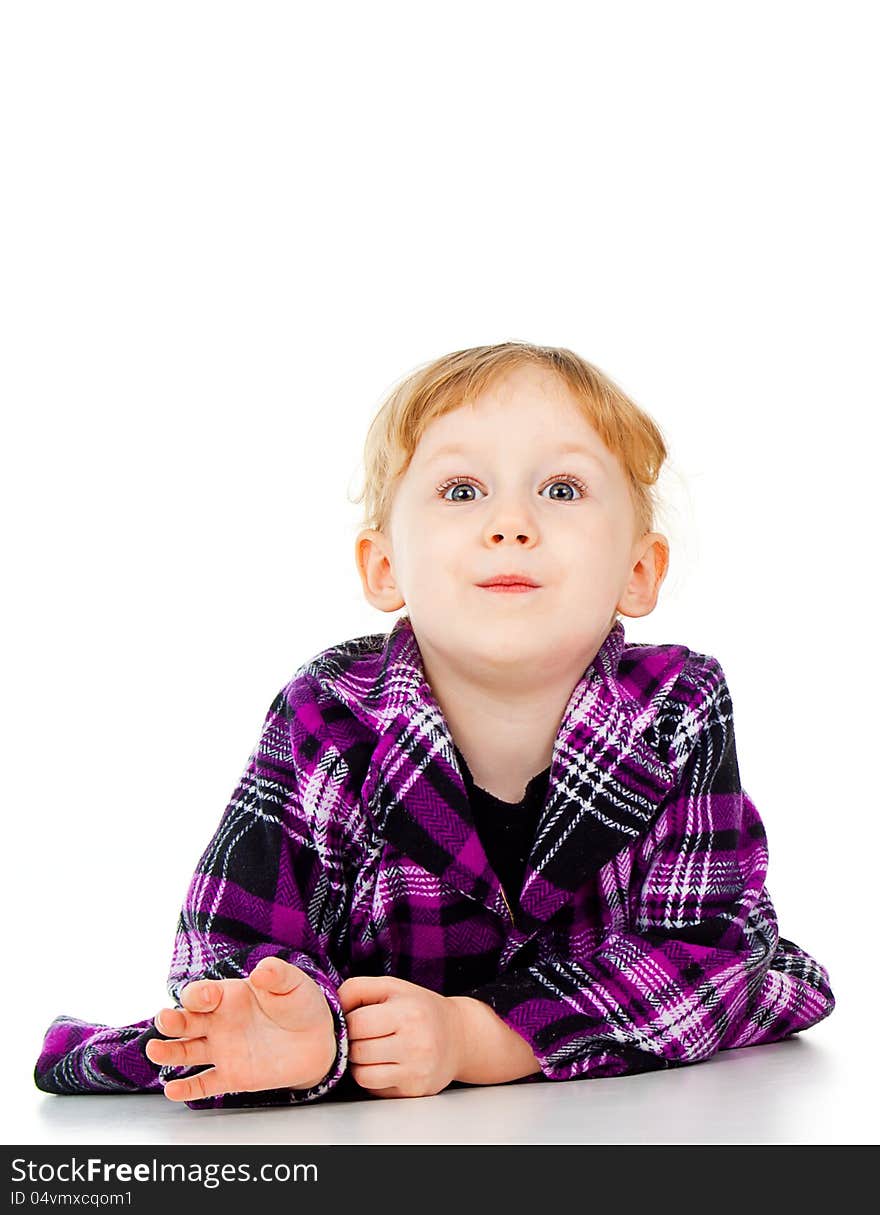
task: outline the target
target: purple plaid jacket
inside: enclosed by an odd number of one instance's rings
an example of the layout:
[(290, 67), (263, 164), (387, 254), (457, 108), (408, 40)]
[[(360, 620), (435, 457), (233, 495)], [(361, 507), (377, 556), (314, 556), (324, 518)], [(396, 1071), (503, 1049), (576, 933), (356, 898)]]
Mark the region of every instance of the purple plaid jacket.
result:
[[(313, 1088), (230, 1094), (188, 1102), (192, 1108), (289, 1104), (358, 1090), (347, 1071), (348, 1039), (336, 989), (349, 975), (394, 975), (446, 995), (468, 995), (483, 1001), (528, 1042), (542, 1069), (524, 1081), (617, 1076), (696, 1063), (722, 1050), (773, 1042), (815, 1025), (836, 1005), (825, 967), (780, 934), (765, 880), (769, 854), (762, 820), (740, 783), (730, 696), (719, 661), (681, 645), (626, 644), (619, 619), (571, 693), (555, 740), (549, 785), (518, 901), (501, 888), (477, 833), (448, 725), (428, 686), (412, 624), (403, 614), (390, 630), (333, 645), (302, 666), (271, 704), (256, 747), (192, 879), (180, 916), (167, 985), (175, 1003), (184, 985), (197, 978), (245, 977), (263, 956), (277, 955), (302, 968), (320, 984), (333, 1012), (339, 1049), (329, 1074)], [(56, 1094), (161, 1091), (164, 1081), (200, 1070), (157, 1066), (143, 1052), (147, 1039), (160, 1036), (151, 1018), (118, 1029), (61, 1015), (49, 1027), (35, 1071), (37, 1087)]]

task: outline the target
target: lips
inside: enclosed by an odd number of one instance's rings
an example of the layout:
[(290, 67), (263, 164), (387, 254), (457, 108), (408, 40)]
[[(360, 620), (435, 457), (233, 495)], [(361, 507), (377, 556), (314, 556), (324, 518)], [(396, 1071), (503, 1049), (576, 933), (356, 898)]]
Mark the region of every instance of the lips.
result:
[(503, 575), (498, 575), (477, 585), (481, 587), (504, 586), (521, 586), (533, 588), (537, 588), (539, 584), (525, 574), (507, 574)]

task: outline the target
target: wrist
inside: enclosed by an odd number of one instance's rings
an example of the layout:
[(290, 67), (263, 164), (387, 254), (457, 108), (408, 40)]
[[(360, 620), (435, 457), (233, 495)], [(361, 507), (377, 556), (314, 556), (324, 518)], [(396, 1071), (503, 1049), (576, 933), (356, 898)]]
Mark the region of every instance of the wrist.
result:
[(464, 997), (450, 996), (447, 1000), (453, 1020), (454, 1066), (454, 1080), (463, 1081), (463, 1077), (472, 1070), (470, 1052), (472, 1036), (472, 1031), (470, 1011), (468, 1007), (468, 999)]
[(298, 1089), (310, 1089), (315, 1087), (327, 1078), (333, 1067), (338, 1052), (337, 1045), (334, 1038), (332, 1046), (329, 1052), (329, 1057), (325, 1067), (312, 1078), (300, 1084), (293, 1086)]
[(447, 997), (455, 1010), (458, 1044), (454, 1079), (464, 1083), (481, 1084), (506, 1083), (541, 1071), (540, 1063), (526, 1040), (500, 1018), (488, 1004), (472, 996)]
[(327, 1063), (319, 1073), (314, 1074), (314, 1078), (295, 1087), (301, 1089), (310, 1089), (315, 1087), (327, 1078), (334, 1066), (338, 1053), (338, 1045), (334, 1018), (329, 1004), (324, 996), (327, 1009), (329, 1023), (327, 1035), (324, 1039), (325, 1051), (319, 1056)]

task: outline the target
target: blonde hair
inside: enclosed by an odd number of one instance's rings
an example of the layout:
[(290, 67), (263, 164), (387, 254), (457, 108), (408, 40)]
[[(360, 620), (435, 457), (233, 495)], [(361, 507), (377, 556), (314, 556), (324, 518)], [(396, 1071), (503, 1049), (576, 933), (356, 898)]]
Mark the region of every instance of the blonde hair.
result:
[(587, 419), (610, 452), (619, 458), (626, 476), (636, 518), (636, 538), (653, 530), (657, 501), (654, 487), (668, 452), (659, 427), (603, 372), (569, 349), (534, 345), (518, 340), (452, 352), (415, 369), (394, 387), (371, 422), (364, 445), (364, 488), (352, 501), (364, 504), (361, 526), (386, 532), (397, 483), (406, 472), (421, 436), (432, 421), (470, 401), (512, 369), (527, 364), (544, 365), (564, 379)]

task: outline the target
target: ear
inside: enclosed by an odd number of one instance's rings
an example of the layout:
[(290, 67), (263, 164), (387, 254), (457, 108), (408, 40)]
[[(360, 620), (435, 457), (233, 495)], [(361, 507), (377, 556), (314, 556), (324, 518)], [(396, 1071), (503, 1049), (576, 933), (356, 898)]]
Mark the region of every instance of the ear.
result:
[(355, 558), (365, 597), (371, 605), (384, 612), (394, 612), (404, 606), (405, 601), (397, 586), (392, 563), (393, 555), (390, 542), (382, 531), (367, 528), (360, 531), (355, 539)]
[(640, 538), (633, 549), (633, 566), (626, 588), (617, 606), (617, 611), (628, 617), (639, 617), (647, 615), (655, 608), (661, 586), (668, 572), (669, 556), (669, 544), (665, 535), (651, 531)]

